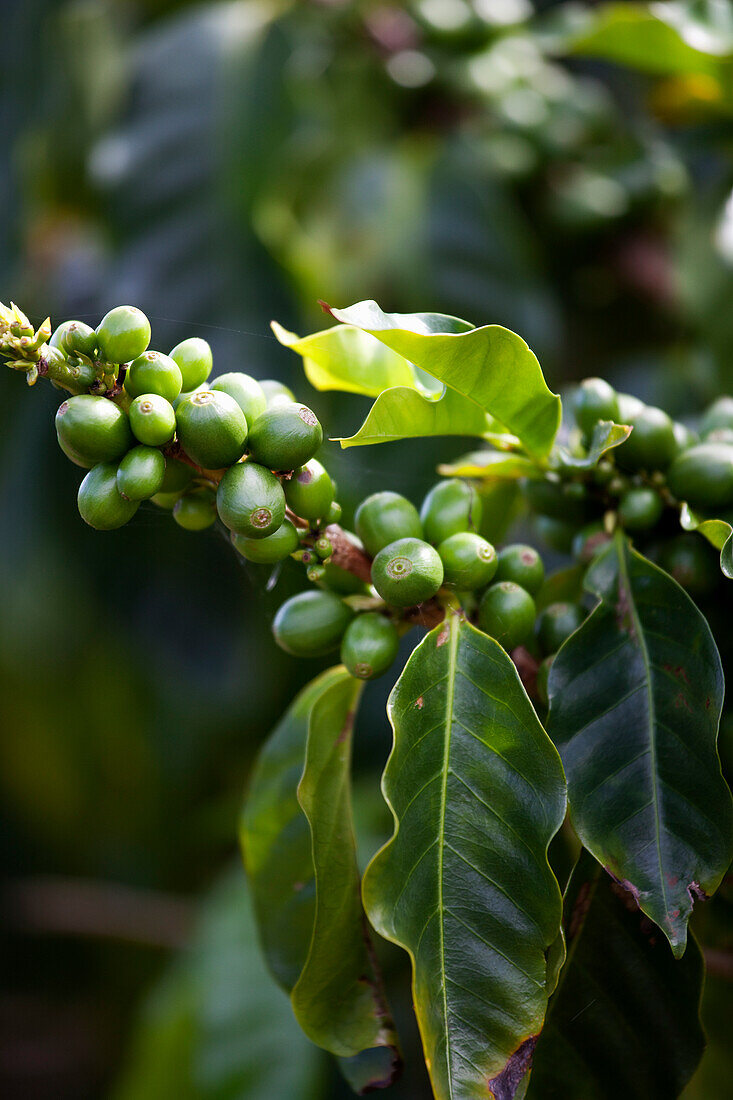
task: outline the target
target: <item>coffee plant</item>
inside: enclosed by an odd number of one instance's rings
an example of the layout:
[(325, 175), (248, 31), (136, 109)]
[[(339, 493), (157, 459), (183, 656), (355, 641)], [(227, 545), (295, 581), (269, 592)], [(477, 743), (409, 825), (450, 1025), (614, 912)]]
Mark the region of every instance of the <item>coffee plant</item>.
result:
[[(234, 370), (210, 380), (213, 356), (205, 339), (185, 339), (167, 354), (150, 349), (150, 323), (138, 308), (117, 306), (94, 329), (77, 320), (35, 328), (17, 306), (0, 307), (0, 352), (32, 384), (45, 376), (63, 395), (55, 423), (60, 448), (84, 473), (77, 498), (81, 518), (98, 530), (118, 529), (148, 501), (190, 532), (218, 526), (245, 561), (273, 566), (272, 583), (286, 558), (302, 564), (304, 590), (283, 602), (273, 619), (274, 640), (294, 657), (341, 656), (300, 693), (260, 752), (244, 809), (241, 835), (264, 955), (307, 1037), (333, 1055), (354, 1092), (387, 1088), (399, 1073), (401, 1057), (371, 930), (407, 951), (412, 965), (414, 1007), (436, 1100), (678, 1096), (693, 1073), (705, 1044), (698, 1017), (704, 960), (688, 925), (694, 909), (717, 891), (733, 856), (733, 806), (716, 748), (724, 692), (721, 660), (709, 624), (733, 571), (733, 398), (722, 396), (692, 426), (595, 378), (586, 378), (565, 403), (547, 387), (535, 355), (519, 336), (497, 325), (476, 326), (442, 314), (386, 314), (372, 301), (329, 312), (336, 325), (302, 339), (273, 323), (276, 338), (300, 355), (311, 384), (375, 398), (363, 425), (342, 447), (448, 435), (478, 438), (482, 447), (445, 466), (420, 507), (389, 489), (377, 488), (356, 509), (353, 532), (344, 527), (335, 484), (319, 457), (324, 434), (316, 415), (281, 384)], [(349, 787), (352, 731), (364, 684), (394, 668), (407, 634), (416, 639), (387, 703), (395, 740), (381, 783), (395, 831), (359, 878)], [(486, 532), (529, 518), (545, 556), (522, 541), (493, 545)]]

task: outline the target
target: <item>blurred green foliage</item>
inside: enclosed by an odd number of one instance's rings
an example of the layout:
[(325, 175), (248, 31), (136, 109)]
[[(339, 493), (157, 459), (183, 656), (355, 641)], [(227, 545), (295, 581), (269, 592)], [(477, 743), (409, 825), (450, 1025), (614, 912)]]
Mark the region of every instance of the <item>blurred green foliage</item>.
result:
[[(528, 339), (555, 389), (593, 373), (683, 415), (733, 384), (733, 19), (727, 0), (569, 5), (525, 0), (221, 0), (200, 4), (162, 0), (4, 0), (3, 19), (0, 299), (16, 298), (33, 319), (75, 317), (94, 323), (119, 301), (138, 304), (152, 319), (156, 347), (199, 333), (213, 343), (216, 372), (241, 368), (297, 386), (335, 437), (357, 429), (368, 401), (308, 390), (293, 357), (268, 332), (271, 317), (301, 334), (324, 326), (317, 298), (339, 305), (373, 296), (392, 310), (433, 309), (510, 327)], [(273, 595), (264, 592), (267, 570), (243, 568), (216, 534), (193, 537), (147, 506), (131, 526), (103, 537), (83, 526), (73, 504), (79, 473), (59, 458), (52, 426), (54, 394), (0, 378), (2, 629), (0, 633), (0, 827), (10, 903), (17, 884), (45, 876), (74, 877), (199, 898), (232, 856), (240, 795), (258, 744), (313, 668), (295, 667), (269, 640), (269, 610), (295, 583), (286, 568)], [(171, 1095), (239, 1100), (268, 1095), (332, 1096), (344, 1087), (299, 1043), (279, 993), (265, 984), (236, 878), (216, 890), (188, 957), (175, 963), (138, 1022), (127, 1068), (114, 1100)], [(0, 1040), (0, 1092), (10, 1098), (107, 1096), (123, 1062), (136, 1006), (167, 960), (156, 947), (124, 944), (102, 922), (93, 934), (59, 937), (50, 911), (41, 936), (10, 905), (0, 1017), (13, 1021)], [(384, 485), (417, 497), (434, 478), (434, 448), (404, 443), (329, 455), (348, 517), (364, 491)], [(390, 742), (382, 710), (388, 686), (370, 686), (356, 750), (373, 838), (387, 828), (374, 780)], [(716, 1024), (730, 1009), (730, 984), (712, 978), (706, 1015), (714, 1042), (688, 1097), (720, 1096), (730, 1068)], [(731, 952), (730, 898), (715, 902), (714, 950)], [(259, 1073), (254, 1055), (267, 1042), (283, 1053), (277, 1083)], [(401, 1095), (426, 1096), (423, 1078), (407, 1077)], [(466, 451), (465, 440), (445, 440), (442, 461)], [(283, 1083), (296, 1067), (299, 1093)]]

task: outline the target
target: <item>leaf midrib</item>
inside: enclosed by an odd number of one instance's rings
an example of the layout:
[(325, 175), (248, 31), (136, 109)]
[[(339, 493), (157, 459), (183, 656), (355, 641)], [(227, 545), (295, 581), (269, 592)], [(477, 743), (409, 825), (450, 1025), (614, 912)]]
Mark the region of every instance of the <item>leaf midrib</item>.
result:
[(452, 617), (448, 624), (450, 635), (450, 646), (445, 715), (445, 733), (442, 768), (443, 775), (441, 791), (440, 822), (438, 840), (438, 885), (439, 937), (441, 976), (441, 983), (443, 994), (443, 1009), (446, 1044), (447, 1078), (449, 1096), (453, 1098), (453, 1083), (452, 1056), (449, 1024), (445, 956), (445, 944), (443, 882), (445, 838), (445, 823), (447, 800), (447, 788), (451, 743), (457, 649), (458, 639), (457, 620)]
[(650, 657), (641, 622), (632, 590), (626, 555), (627, 549), (623, 536), (619, 534), (617, 540), (619, 567), (619, 575), (625, 587), (646, 673), (646, 687), (649, 717), (650, 766), (654, 811), (655, 837), (660, 885), (664, 904), (665, 912), (669, 914), (669, 903), (662, 863), (661, 840), (661, 813), (660, 798), (657, 773), (656, 711), (652, 687), (652, 676), (653, 664)]

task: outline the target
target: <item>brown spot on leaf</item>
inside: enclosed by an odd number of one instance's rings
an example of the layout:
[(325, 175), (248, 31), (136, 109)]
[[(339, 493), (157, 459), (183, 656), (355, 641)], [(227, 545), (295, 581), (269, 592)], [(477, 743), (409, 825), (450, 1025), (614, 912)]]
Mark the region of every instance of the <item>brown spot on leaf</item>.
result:
[(623, 579), (619, 576), (618, 589), (618, 597), (616, 605), (616, 619), (618, 628), (628, 633), (629, 637), (634, 640), (636, 635), (631, 612), (631, 603), (630, 594), (624, 585)]
[(700, 886), (697, 882), (693, 881), (687, 888), (688, 893), (691, 901), (694, 905), (695, 900), (699, 900), (703, 901), (708, 900), (708, 896), (704, 890)]
[(531, 1067), (532, 1060), (538, 1036), (534, 1035), (522, 1042), (515, 1052), (511, 1055), (504, 1068), (498, 1075), (488, 1081), (491, 1097), (495, 1100), (513, 1100), (522, 1081)]
[(705, 707), (706, 709), (710, 709), (711, 703), (712, 702), (710, 697), (708, 696), (705, 701)]
[(436, 644), (436, 648), (438, 648), (445, 644), (448, 640), (450, 631), (447, 622), (441, 630), (437, 637)]
[(692, 708), (690, 706), (689, 702), (683, 692), (679, 691), (674, 699), (674, 705), (676, 709), (681, 709), (683, 708), (691, 712)]
[(590, 900), (591, 886), (589, 882), (584, 882), (580, 888), (574, 905), (571, 914), (568, 930), (568, 941), (573, 939), (582, 925), (590, 904)]
[(676, 886), (679, 880), (678, 877), (679, 876), (667, 874), (665, 876), (669, 886), (672, 887)]
[(415, 702), (414, 706), (418, 709), (422, 709), (422, 708), (424, 704), (424, 700), (422, 696), (420, 696)]
[(336, 742), (338, 744), (343, 743), (350, 735), (352, 731), (355, 717), (355, 713), (352, 709), (347, 715), (345, 719), (344, 724), (340, 732)]

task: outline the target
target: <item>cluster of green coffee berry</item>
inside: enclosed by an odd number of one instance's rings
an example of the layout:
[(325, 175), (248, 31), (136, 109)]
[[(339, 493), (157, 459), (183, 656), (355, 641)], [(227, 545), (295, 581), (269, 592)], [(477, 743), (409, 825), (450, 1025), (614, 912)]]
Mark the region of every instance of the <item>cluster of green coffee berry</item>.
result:
[(278, 644), (298, 657), (326, 653), (340, 645), (341, 662), (357, 677), (370, 679), (387, 671), (396, 657), (400, 634), (414, 621), (425, 622), (431, 600), (440, 615), (445, 608), (458, 607), (509, 652), (523, 645), (544, 660), (538, 671), (538, 691), (542, 700), (550, 658), (586, 615), (579, 603), (554, 603), (537, 613), (535, 597), (543, 583), (545, 571), (540, 554), (531, 546), (513, 543), (498, 550), (478, 533), (482, 519), (482, 498), (470, 482), (454, 479), (438, 482), (427, 494), (419, 511), (407, 498), (391, 491), (376, 492), (360, 503), (355, 515), (355, 534), (344, 533), (367, 557), (370, 577), (360, 588), (363, 597), (372, 592), (375, 608), (355, 615), (353, 601), (341, 599), (331, 590), (338, 577), (319, 566), (312, 575), (320, 589), (300, 593), (287, 600), (277, 612), (273, 626)]
[(703, 594), (718, 582), (720, 574), (710, 550), (699, 536), (679, 533), (679, 508), (684, 502), (697, 512), (727, 519), (733, 506), (733, 398), (720, 397), (704, 412), (695, 429), (673, 420), (662, 409), (645, 404), (631, 395), (616, 392), (605, 380), (590, 377), (581, 383), (571, 404), (575, 425), (570, 434), (570, 447), (577, 446), (582, 454), (600, 420), (630, 425), (631, 433), (621, 445), (610, 450), (592, 470), (562, 468), (522, 484), (531, 511), (535, 513), (538, 537), (552, 548), (586, 563), (607, 543), (611, 526), (618, 523), (644, 543), (645, 551), (694, 594)]

